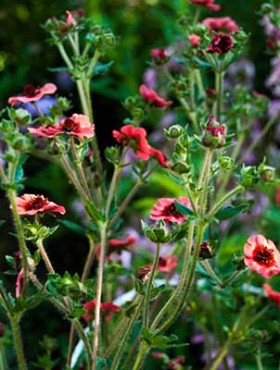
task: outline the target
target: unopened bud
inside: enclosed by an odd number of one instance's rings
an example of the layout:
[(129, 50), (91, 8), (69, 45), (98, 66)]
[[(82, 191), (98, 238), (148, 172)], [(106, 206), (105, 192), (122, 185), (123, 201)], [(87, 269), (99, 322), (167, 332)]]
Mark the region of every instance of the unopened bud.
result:
[(208, 242), (204, 241), (200, 246), (199, 249), (199, 258), (202, 259), (208, 259), (213, 257), (213, 253), (210, 244)]
[(183, 127), (179, 125), (174, 125), (168, 128), (169, 129), (164, 129), (164, 133), (166, 137), (172, 139), (176, 139), (180, 136), (182, 135), (183, 131)]

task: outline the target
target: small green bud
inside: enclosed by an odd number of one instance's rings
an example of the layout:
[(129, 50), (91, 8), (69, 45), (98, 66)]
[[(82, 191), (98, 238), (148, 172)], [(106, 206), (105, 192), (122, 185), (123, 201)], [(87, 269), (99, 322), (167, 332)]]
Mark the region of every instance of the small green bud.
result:
[(265, 15), (270, 13), (273, 9), (273, 6), (269, 3), (265, 3), (263, 4), (262, 5), (260, 11), (261, 13)]
[(108, 161), (109, 162), (114, 164), (119, 162), (120, 156), (120, 151), (118, 147), (117, 147), (111, 146), (113, 147), (107, 147), (105, 150), (105, 156)]
[(29, 137), (19, 134), (11, 141), (10, 142), (11, 147), (15, 149), (16, 150), (24, 152), (28, 151), (31, 149), (32, 145)]
[(172, 139), (176, 139), (180, 136), (182, 135), (183, 131), (184, 131), (182, 126), (178, 125), (173, 125), (168, 128), (169, 129), (164, 129), (164, 133), (166, 137)]
[(218, 160), (219, 164), (221, 168), (227, 170), (231, 170), (234, 166), (234, 159), (230, 157), (226, 156), (221, 156)]
[(13, 132), (15, 130), (15, 126), (14, 122), (8, 120), (4, 120), (2, 121), (0, 126), (2, 131), (5, 133)]
[(246, 190), (247, 189), (254, 188), (254, 187), (257, 183), (259, 180), (259, 173), (256, 167), (254, 166), (246, 166), (248, 167), (243, 167), (241, 171), (241, 179), (240, 184), (244, 186)]
[(176, 162), (172, 167), (172, 169), (173, 171), (178, 173), (179, 174), (189, 173), (190, 169), (189, 165), (185, 163), (181, 162)]
[(264, 163), (261, 163), (258, 169), (259, 170), (260, 178), (262, 181), (266, 182), (271, 181), (275, 179), (275, 171), (276, 171), (274, 167), (268, 166), (263, 162)]
[(59, 155), (64, 153), (65, 151), (65, 145), (64, 143), (59, 141), (53, 140), (49, 145), (47, 149), (48, 149), (48, 153), (52, 155)]
[(143, 221), (141, 221), (142, 227), (142, 229), (146, 237), (150, 239), (152, 241), (156, 243), (166, 243), (171, 240), (172, 236), (168, 231), (166, 228), (164, 221), (160, 221), (151, 226), (150, 226)]
[(204, 25), (200, 23), (197, 23), (193, 28), (192, 33), (193, 33), (199, 36), (203, 36), (204, 34), (208, 32), (208, 27), (207, 27)]
[(9, 111), (9, 115), (12, 120), (19, 126), (25, 125), (30, 123), (31, 121), (31, 117), (30, 113), (26, 110), (21, 108), (17, 109), (15, 109), (11, 108)]
[(104, 35), (104, 42), (105, 46), (110, 47), (114, 47), (116, 44), (116, 40), (115, 36), (111, 33), (108, 33)]

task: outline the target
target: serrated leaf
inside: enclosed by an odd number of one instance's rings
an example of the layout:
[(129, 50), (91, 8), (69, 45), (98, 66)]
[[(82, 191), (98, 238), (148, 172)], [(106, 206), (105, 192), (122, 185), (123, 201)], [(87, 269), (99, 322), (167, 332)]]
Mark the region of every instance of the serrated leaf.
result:
[(62, 224), (69, 229), (74, 232), (80, 234), (85, 235), (86, 231), (85, 228), (84, 228), (78, 224), (69, 220), (66, 220), (58, 219), (58, 222)]
[(215, 218), (221, 221), (221, 220), (225, 220), (236, 216), (240, 213), (244, 212), (249, 207), (248, 203), (244, 203), (237, 206), (228, 206), (224, 208), (219, 210), (214, 216), (214, 218)]

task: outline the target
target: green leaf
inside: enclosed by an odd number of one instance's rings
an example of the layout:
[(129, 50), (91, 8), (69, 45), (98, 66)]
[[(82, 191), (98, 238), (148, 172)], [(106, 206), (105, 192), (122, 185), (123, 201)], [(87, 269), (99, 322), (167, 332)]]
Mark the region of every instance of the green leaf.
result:
[(184, 216), (194, 216), (194, 214), (193, 210), (182, 204), (176, 201), (175, 200), (175, 205), (178, 212)]
[(87, 212), (92, 218), (92, 219), (96, 221), (96, 222), (101, 221), (102, 217), (96, 206), (91, 202), (87, 202), (85, 206)]
[(94, 68), (93, 75), (98, 75), (108, 72), (111, 67), (114, 63), (115, 62), (111, 61), (105, 64), (99, 64)]
[(84, 228), (78, 224), (74, 222), (67, 220), (58, 219), (58, 222), (62, 224), (69, 229), (74, 232), (78, 234), (80, 234), (85, 235), (86, 231), (85, 228)]
[(51, 67), (47, 69), (51, 72), (68, 72), (68, 68), (66, 67)]
[(214, 216), (217, 219), (221, 221), (221, 220), (225, 220), (234, 217), (240, 213), (245, 212), (243, 211), (247, 210), (250, 205), (248, 203), (244, 203), (237, 206), (228, 206), (224, 208), (219, 210)]

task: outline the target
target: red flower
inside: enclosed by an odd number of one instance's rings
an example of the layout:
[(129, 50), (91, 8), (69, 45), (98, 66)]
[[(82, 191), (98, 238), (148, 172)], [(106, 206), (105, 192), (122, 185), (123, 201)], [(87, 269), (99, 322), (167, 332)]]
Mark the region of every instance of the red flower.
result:
[(26, 85), (24, 88), (23, 94), (19, 96), (10, 97), (7, 102), (12, 105), (19, 103), (35, 102), (39, 100), (45, 95), (53, 94), (55, 93), (57, 89), (56, 85), (55, 85), (51, 83), (47, 83), (41, 87), (37, 87), (37, 88), (32, 85)]
[(264, 289), (268, 297), (277, 302), (279, 309), (280, 307), (280, 293), (272, 289), (272, 288), (269, 284), (265, 283), (263, 286)]
[(276, 193), (276, 197), (275, 198), (277, 206), (279, 206), (280, 208), (280, 187), (278, 187)]
[(131, 235), (127, 235), (126, 237), (122, 238), (114, 238), (109, 240), (109, 247), (115, 249), (120, 249), (129, 247), (136, 243), (136, 237)]
[(163, 273), (172, 273), (176, 268), (178, 264), (178, 260), (176, 257), (170, 256), (164, 256), (166, 257), (161, 257), (159, 258), (159, 262), (157, 268), (157, 270)]
[(146, 138), (147, 134), (145, 129), (131, 125), (126, 125), (120, 128), (120, 132), (115, 130), (113, 132), (113, 137), (119, 142), (125, 146), (128, 146), (133, 149), (135, 153), (140, 159), (145, 160), (149, 160), (150, 156), (150, 147)]
[(73, 114), (71, 117), (62, 119), (57, 125), (49, 125), (41, 126), (37, 128), (28, 128), (28, 130), (32, 135), (41, 137), (52, 138), (60, 134), (66, 134), (74, 136), (81, 138), (91, 138), (94, 134), (94, 124), (90, 123), (88, 118), (86, 115), (78, 114)]
[(65, 214), (66, 210), (63, 206), (60, 206), (55, 203), (48, 200), (48, 199), (41, 195), (28, 194), (24, 194), (21, 196), (16, 198), (16, 202), (17, 210), (19, 215), (34, 215), (38, 213), (39, 212), (52, 212), (56, 213)]
[(208, 46), (207, 51), (213, 53), (224, 54), (231, 50), (234, 46), (233, 41), (230, 35), (219, 33), (218, 33), (213, 36), (213, 37), (210, 45)]
[(131, 125), (126, 125), (121, 127), (120, 131), (113, 130), (113, 137), (124, 146), (128, 146), (133, 149), (136, 155), (141, 159), (146, 161), (150, 159), (150, 157), (155, 157), (161, 166), (166, 167), (167, 165), (167, 161), (165, 155), (161, 151), (151, 147), (146, 138), (147, 134), (145, 129)]
[(170, 101), (167, 101), (159, 96), (158, 95), (153, 89), (149, 89), (146, 85), (142, 84), (139, 89), (139, 91), (144, 100), (149, 103), (155, 106), (156, 107), (165, 108), (173, 104), (173, 102), (169, 100)]
[(244, 262), (246, 266), (260, 274), (265, 278), (269, 278), (274, 275), (280, 273), (280, 253), (274, 244), (271, 240), (267, 239), (262, 235), (256, 235), (250, 237), (247, 241), (244, 247), (244, 253), (245, 255)]
[[(113, 303), (114, 302), (104, 302), (103, 304), (102, 302), (100, 308), (101, 312), (104, 312), (106, 321), (110, 320), (111, 317), (113, 313), (120, 311), (121, 308)], [(83, 308), (88, 312), (82, 316), (84, 320), (89, 321), (94, 320), (95, 314), (96, 299), (94, 299), (94, 300), (86, 302), (83, 306)]]
[(150, 147), (150, 155), (155, 158), (162, 167), (167, 167), (168, 165), (167, 159), (164, 153), (161, 151), (152, 147)]
[(211, 18), (205, 18), (202, 22), (202, 24), (208, 27), (211, 33), (213, 30), (217, 31), (221, 31), (225, 32), (234, 33), (238, 31), (239, 27), (233, 19), (229, 17), (215, 17)]
[(176, 198), (159, 198), (156, 203), (153, 207), (150, 214), (150, 218), (154, 220), (159, 220), (161, 219), (165, 221), (170, 222), (181, 223), (188, 218), (188, 217), (181, 214), (177, 209), (175, 205), (175, 201), (177, 201), (182, 204), (190, 208), (191, 204), (188, 198), (184, 197), (180, 197)]
[(198, 47), (200, 44), (200, 40), (201, 40), (200, 36), (199, 36), (195, 34), (192, 34), (188, 36), (188, 39), (192, 47)]
[(221, 6), (217, 4), (213, 3), (216, 1), (214, 0), (191, 0), (191, 3), (196, 5), (200, 5), (205, 7), (209, 10), (218, 11), (221, 9)]

